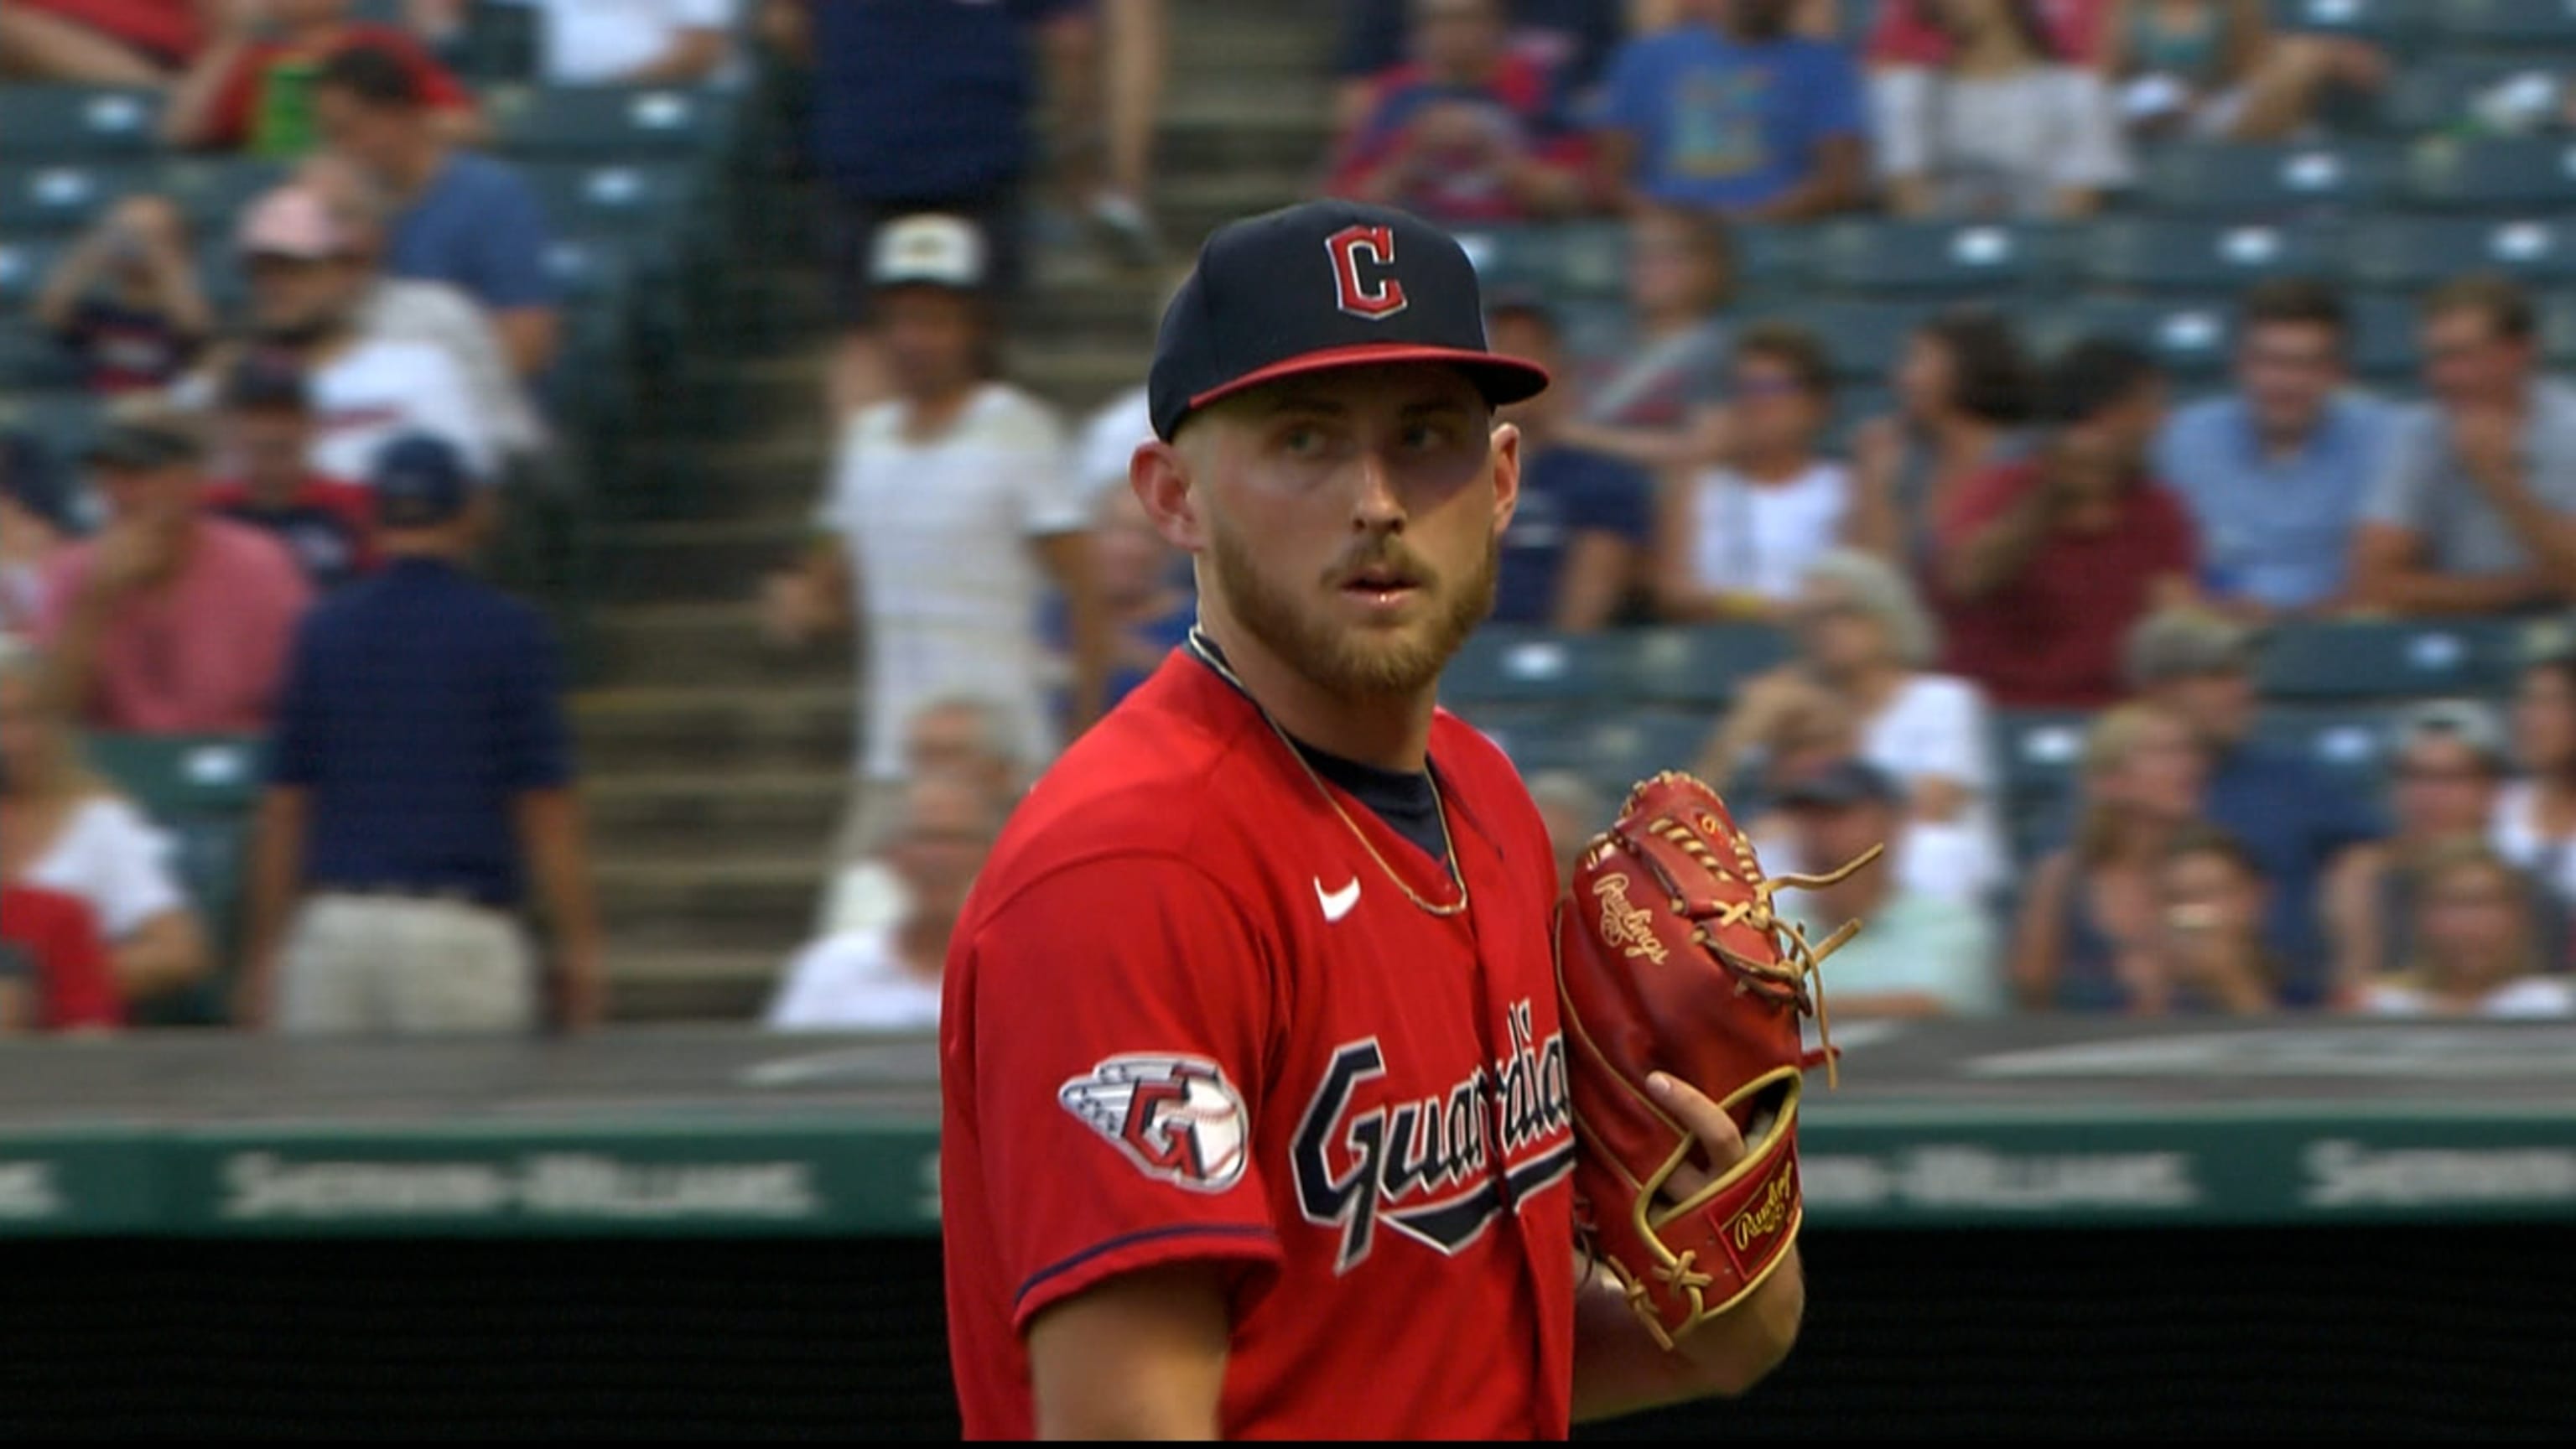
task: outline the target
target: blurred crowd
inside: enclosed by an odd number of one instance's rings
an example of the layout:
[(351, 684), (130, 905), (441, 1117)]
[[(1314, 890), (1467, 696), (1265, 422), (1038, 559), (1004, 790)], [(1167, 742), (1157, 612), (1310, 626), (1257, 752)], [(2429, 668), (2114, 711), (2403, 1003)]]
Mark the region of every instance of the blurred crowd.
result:
[[(2128, 209), (2158, 148), (2314, 139), (2401, 78), (2406, 57), (2241, 0), (1343, 0), (1323, 191), (1403, 207), (1487, 239), (1616, 224), (1621, 302), (1606, 333), (1543, 282), (1500, 276), (1487, 296), (1492, 345), (1548, 365), (1559, 385), (1505, 415), (1522, 432), (1523, 498), (1503, 545), (1497, 624), (1563, 636), (1663, 627), (1767, 631), (1786, 655), (1707, 719), (1691, 765), (1748, 804), (1766, 863), (1781, 872), (1890, 841), (1889, 858), (1800, 904), (1811, 934), (1866, 923), (1826, 968), (1837, 1014), (2322, 1011), (2520, 1015), (2576, 1012), (2566, 919), (2576, 882), (2576, 658), (2532, 661), (2510, 700), (2422, 700), (2392, 718), (2384, 802), (2257, 736), (2256, 657), (2266, 630), (2349, 618), (2533, 616), (2576, 601), (2576, 393), (2545, 368), (2541, 300), (2508, 276), (2467, 270), (2413, 296), (2414, 379), (2364, 385), (2353, 296), (2329, 278), (2270, 276), (2230, 298), (2231, 375), (2197, 394), (2133, 339), (2030, 336), (2024, 315), (1972, 299), (1925, 314), (1876, 361), (1884, 408), (1853, 416), (1849, 359), (1748, 285), (1747, 237), (1843, 219), (2069, 224)], [(116, 410), (77, 460), (9, 439), (0, 535), (8, 932), (65, 939), (0, 987), (13, 1021), (77, 1026), (206, 975), (217, 956), (144, 817), (67, 748), (70, 732), (271, 736), (231, 1016), (310, 1030), (483, 1030), (595, 1018), (603, 974), (554, 648), (533, 616), (474, 576), (514, 490), (562, 463), (547, 413), (564, 331), (543, 206), (485, 139), (484, 101), (452, 65), (485, 0), (17, 0), (0, 10), (0, 76), (157, 89), (169, 147), (273, 156), (287, 169), (229, 221), (244, 303), (222, 312), (180, 206), (133, 195), (63, 253), (35, 297), (36, 318)], [(1004, 376), (1045, 261), (1079, 246), (1168, 289), (1187, 253), (1158, 217), (1153, 146), (1178, 8), (1156, 1), (530, 0), (545, 85), (712, 85), (760, 70), (794, 121), (832, 290), (831, 455), (808, 549), (758, 585), (775, 647), (862, 640), (860, 748), (829, 890), (767, 1013), (776, 1027), (919, 1026), (934, 1018), (947, 929), (1017, 789), (1169, 652), (1193, 618), (1190, 571), (1126, 492), (1127, 456), (1148, 434), (1141, 386), (1076, 420)], [(2064, 818), (2014, 819), (1996, 717), (2062, 711), (2082, 738)], [(1584, 775), (1533, 770), (1531, 785), (1568, 854), (1610, 807)], [(2511, 124), (2561, 126), (2553, 92)]]

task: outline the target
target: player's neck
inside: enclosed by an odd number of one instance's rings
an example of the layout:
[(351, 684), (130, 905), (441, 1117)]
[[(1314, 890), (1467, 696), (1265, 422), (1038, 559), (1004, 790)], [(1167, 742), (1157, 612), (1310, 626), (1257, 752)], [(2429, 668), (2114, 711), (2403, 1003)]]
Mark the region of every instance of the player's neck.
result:
[(1389, 696), (1355, 700), (1319, 687), (1226, 617), (1203, 593), (1201, 630), (1220, 649), (1226, 667), (1254, 702), (1298, 743), (1340, 758), (1394, 772), (1411, 773), (1426, 769), (1428, 740), (1436, 702), (1436, 683), (1408, 696)]

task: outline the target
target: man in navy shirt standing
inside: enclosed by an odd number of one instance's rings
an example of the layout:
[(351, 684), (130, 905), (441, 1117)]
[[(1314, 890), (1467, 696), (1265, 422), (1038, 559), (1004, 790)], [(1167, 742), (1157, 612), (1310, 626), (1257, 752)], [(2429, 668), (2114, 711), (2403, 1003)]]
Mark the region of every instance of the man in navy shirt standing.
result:
[(845, 336), (830, 382), (835, 416), (889, 395), (891, 388), (870, 333), (868, 269), (878, 228), (916, 212), (955, 215), (973, 223), (986, 240), (992, 289), (1006, 300), (1018, 287), (1024, 266), (1023, 181), (1033, 169), (1032, 115), (1041, 92), (1038, 57), (1058, 84), (1088, 58), (1079, 46), (1082, 0), (909, 0), (899, 4), (806, 0), (802, 39), (814, 65), (813, 151), (823, 185), (829, 252)]
[[(1568, 404), (1563, 388), (1553, 388), (1498, 414), (1521, 430), (1522, 479), (1520, 501), (1503, 538), (1494, 621), (1578, 632), (1599, 629), (1611, 621), (1631, 595), (1650, 552), (1654, 513), (1651, 481), (1645, 473), (1615, 458), (1556, 442), (1561, 413)], [(1497, 302), (1488, 318), (1489, 343), (1498, 353), (1528, 359), (1561, 376), (1564, 359), (1553, 315), (1534, 300), (1513, 299)]]
[(539, 615), (463, 570), (474, 543), (468, 469), (444, 440), (412, 433), (387, 444), (372, 476), (386, 572), (347, 588), (311, 613), (297, 641), (276, 732), (251, 875), (250, 927), (238, 1015), (244, 1024), (301, 1033), (441, 1034), (529, 1032), (543, 1019), (536, 959), (520, 917), (531, 880), (553, 926), (552, 1022), (569, 1030), (595, 1021), (602, 1001), (599, 929), (577, 803), (555, 651)]

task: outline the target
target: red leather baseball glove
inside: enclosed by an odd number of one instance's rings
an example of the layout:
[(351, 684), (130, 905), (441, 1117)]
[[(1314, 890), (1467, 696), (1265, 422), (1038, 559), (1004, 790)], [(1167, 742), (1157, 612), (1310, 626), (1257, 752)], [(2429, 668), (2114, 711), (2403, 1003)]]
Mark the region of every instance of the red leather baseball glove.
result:
[[(1856, 922), (1813, 944), (1771, 910), (1776, 889), (1829, 884), (1878, 855), (1880, 847), (1827, 875), (1768, 877), (1715, 791), (1691, 775), (1667, 771), (1635, 786), (1614, 825), (1585, 849), (1557, 918), (1557, 963), (1579, 1153), (1575, 1174), (1578, 1210), (1595, 1256), (1616, 1274), (1648, 1328), (1666, 1348), (1756, 1289), (1791, 1247), (1803, 1220), (1794, 1138), (1804, 1066), (1800, 1020), (1822, 1004), (1809, 985), (1818, 961), (1851, 937)], [(1697, 1137), (1647, 1094), (1648, 1075), (1659, 1070), (1698, 1089), (1726, 1110), (1747, 1143), (1744, 1158), (1693, 1194), (1665, 1193), (1667, 1182), (1686, 1161), (1708, 1175)], [(1813, 1054), (1831, 1064), (1830, 1045)]]

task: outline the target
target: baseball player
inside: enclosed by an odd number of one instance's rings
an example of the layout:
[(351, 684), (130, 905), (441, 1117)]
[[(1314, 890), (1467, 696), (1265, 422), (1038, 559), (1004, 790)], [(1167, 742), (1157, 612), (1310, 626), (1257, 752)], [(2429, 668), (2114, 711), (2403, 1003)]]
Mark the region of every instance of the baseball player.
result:
[[(1476, 274), (1454, 239), (1400, 211), (1322, 201), (1240, 221), (1212, 235), (1163, 319), (1148, 385), (1155, 439), (1136, 450), (1130, 482), (1163, 535), (1195, 557), (1200, 623), (1186, 644), (1043, 776), (998, 841), (952, 940), (943, 1000), (941, 1173), (951, 1345), (966, 1431), (973, 1437), (1564, 1437), (1571, 1421), (1751, 1386), (1795, 1338), (1804, 1292), (1794, 1257), (1708, 1328), (1666, 1350), (1578, 1247), (1569, 1179), (1577, 1153), (1550, 943), (1557, 877), (1541, 816), (1499, 749), (1434, 703), (1440, 669), (1489, 609), (1519, 480), (1518, 436), (1491, 413), (1546, 386), (1543, 370), (1485, 349)], [(1741, 1135), (1707, 1096), (1658, 1075), (1653, 1093), (1698, 1138), (1702, 1157), (1665, 1189), (1685, 1194), (1745, 1156)]]

